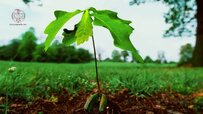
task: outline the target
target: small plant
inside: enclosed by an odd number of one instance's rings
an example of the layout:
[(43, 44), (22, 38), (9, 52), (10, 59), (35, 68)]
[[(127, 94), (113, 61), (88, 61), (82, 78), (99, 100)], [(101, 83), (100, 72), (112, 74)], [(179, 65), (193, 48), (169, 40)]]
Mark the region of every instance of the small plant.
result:
[(14, 73), (12, 72), (16, 71), (16, 67), (11, 67), (7, 70), (11, 73)]
[(79, 45), (89, 40), (89, 36), (90, 37), (92, 38), (94, 53), (95, 66), (96, 74), (96, 78), (98, 90), (98, 92), (89, 97), (84, 107), (88, 112), (92, 111), (93, 104), (94, 105), (98, 103), (94, 103), (98, 101), (100, 102), (99, 111), (101, 112), (105, 111), (105, 108), (107, 104), (107, 100), (105, 95), (101, 93), (100, 85), (99, 83), (98, 68), (96, 55), (96, 51), (94, 38), (93, 31), (93, 24), (97, 26), (101, 26), (109, 30), (112, 36), (114, 41), (114, 45), (124, 50), (127, 50), (132, 52), (134, 58), (138, 61), (142, 63), (144, 62), (133, 45), (130, 41), (129, 37), (133, 30), (133, 28), (129, 25), (131, 21), (121, 19), (117, 17), (117, 13), (109, 10), (96, 10), (96, 9), (92, 7), (85, 10), (77, 10), (73, 12), (60, 11), (58, 10), (54, 12), (56, 19), (57, 20), (52, 21), (46, 28), (44, 32), (44, 33), (48, 35), (45, 42), (45, 52), (51, 44), (59, 30), (63, 27), (63, 25), (73, 17), (78, 14), (83, 12), (83, 14), (81, 20), (75, 26), (74, 30), (63, 29), (64, 31), (62, 35), (64, 36), (63, 39), (62, 43), (68, 46), (75, 42)]
[[(4, 114), (8, 114), (8, 109), (9, 105), (8, 98), (8, 85), (6, 89), (6, 93), (5, 104), (4, 105), (0, 105), (0, 109), (1, 108), (3, 107), (4, 109)], [(9, 69), (8, 67), (8, 71), (11, 75), (13, 80), (14, 75), (13, 77), (13, 72), (17, 71), (16, 70), (16, 67), (10, 67)], [(13, 92), (12, 93), (11, 95), (13, 99), (14, 93), (14, 79), (13, 82), (12, 90), (9, 90)]]

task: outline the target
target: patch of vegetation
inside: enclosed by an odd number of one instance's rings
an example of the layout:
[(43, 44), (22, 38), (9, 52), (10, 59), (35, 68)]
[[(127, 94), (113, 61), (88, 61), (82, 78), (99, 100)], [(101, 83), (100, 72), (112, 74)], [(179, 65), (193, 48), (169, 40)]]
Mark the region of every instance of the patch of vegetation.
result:
[(197, 110), (202, 110), (203, 112), (203, 97), (198, 97), (194, 99), (195, 107)]
[(81, 48), (75, 48), (74, 46), (70, 46), (68, 47), (63, 44), (60, 44), (59, 41), (55, 40), (52, 45), (47, 52), (44, 51), (44, 47), (45, 47), (43, 43), (39, 44), (37, 44), (37, 38), (35, 35), (34, 28), (30, 28), (17, 39), (15, 39), (11, 40), (9, 44), (1, 46), (0, 47), (0, 59), (3, 60), (25, 61), (43, 62), (68, 63), (82, 63), (89, 62), (93, 59), (92, 55), (88, 50)]
[[(45, 98), (50, 97), (51, 93), (60, 93), (64, 88), (71, 94), (77, 94), (78, 91), (90, 91), (94, 88), (96, 88), (95, 76), (94, 67), (94, 63), (80, 64), (63, 64), (45, 63), (9, 62), (1, 61), (0, 64), (0, 95), (6, 95), (7, 91), (10, 97), (14, 97), (26, 99), (31, 100), (41, 97)], [(109, 92), (114, 93), (122, 89), (127, 88), (130, 92), (132, 94), (140, 96), (146, 95), (150, 95), (157, 92), (168, 91), (173, 91), (178, 92), (184, 94), (189, 94), (201, 90), (203, 85), (203, 68), (177, 68), (172, 65), (168, 64), (164, 65), (148, 64), (145, 65), (130, 63), (99, 62), (99, 66), (100, 68), (99, 72), (101, 80), (102, 89)], [(10, 74), (7, 69), (14, 65), (16, 67), (16, 71)]]

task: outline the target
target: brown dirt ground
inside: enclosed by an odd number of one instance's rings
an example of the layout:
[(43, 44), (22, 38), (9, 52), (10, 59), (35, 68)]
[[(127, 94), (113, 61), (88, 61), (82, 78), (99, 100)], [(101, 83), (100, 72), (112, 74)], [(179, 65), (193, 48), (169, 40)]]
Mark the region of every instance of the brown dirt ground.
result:
[[(193, 102), (194, 98), (199, 96), (203, 96), (203, 93), (199, 93), (185, 96), (175, 92), (161, 93), (154, 94), (153, 96), (148, 96), (143, 98), (134, 96), (135, 95), (130, 95), (128, 89), (124, 89), (114, 94), (111, 94), (107, 92), (103, 92), (107, 95), (108, 101), (108, 107), (110, 108), (103, 113), (101, 114), (195, 114), (197, 113)], [(13, 102), (9, 107), (9, 114), (40, 114), (39, 112), (43, 112), (41, 114), (88, 114), (83, 109), (84, 104), (89, 96), (95, 92), (90, 92), (86, 93), (82, 92), (79, 92), (79, 94), (75, 96), (70, 95), (65, 89), (61, 94), (53, 94), (51, 98), (47, 100), (43, 99), (39, 99), (33, 102), (26, 102), (19, 99), (17, 99), (13, 100)], [(94, 107), (93, 113), (88, 113), (90, 114), (97, 114), (97, 108)], [(203, 111), (199, 111), (200, 114), (203, 114)], [(0, 100), (0, 105), (3, 101)], [(3, 97), (0, 98), (3, 99)]]

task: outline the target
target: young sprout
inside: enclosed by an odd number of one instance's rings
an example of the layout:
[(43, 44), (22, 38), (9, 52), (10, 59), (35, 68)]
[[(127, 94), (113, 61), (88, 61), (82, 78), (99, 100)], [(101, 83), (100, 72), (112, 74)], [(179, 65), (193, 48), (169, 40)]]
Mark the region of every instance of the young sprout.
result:
[[(104, 28), (108, 29), (111, 34), (114, 41), (114, 45), (124, 50), (128, 50), (128, 51), (132, 52), (134, 58), (141, 63), (143, 63), (143, 59), (142, 58), (139, 54), (136, 49), (131, 42), (129, 37), (134, 29), (130, 25), (131, 21), (122, 19), (117, 16), (117, 13), (110, 10), (98, 10), (92, 7), (85, 10), (76, 10), (72, 12), (70, 12), (62, 11), (58, 10), (54, 12), (56, 19), (49, 24), (46, 28), (44, 32), (44, 33), (48, 35), (45, 42), (45, 50), (47, 50), (51, 44), (58, 32), (71, 18), (80, 13), (83, 13), (81, 19), (78, 24), (76, 23), (73, 30), (69, 30), (65, 28), (63, 29), (64, 31), (62, 35), (64, 36), (62, 41), (63, 45), (64, 43), (67, 47), (76, 42), (79, 45), (89, 40), (91, 36), (94, 53), (95, 69), (98, 92), (90, 96), (85, 104), (84, 109), (89, 112), (93, 110), (93, 105), (97, 104), (98, 100), (99, 99), (101, 99), (100, 102), (99, 111), (102, 112), (104, 111), (107, 104), (107, 99), (105, 95), (101, 93), (100, 85), (99, 81), (98, 68), (97, 62), (96, 53), (95, 39), (93, 33), (93, 25), (98, 26), (104, 27)], [(102, 101), (102, 96), (103, 96), (103, 100)]]

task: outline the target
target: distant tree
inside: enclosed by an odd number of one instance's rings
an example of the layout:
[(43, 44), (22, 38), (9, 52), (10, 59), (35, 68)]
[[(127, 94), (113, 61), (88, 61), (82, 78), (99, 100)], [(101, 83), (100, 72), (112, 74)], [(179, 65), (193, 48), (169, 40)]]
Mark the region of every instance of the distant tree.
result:
[(154, 62), (154, 63), (161, 64), (161, 60), (160, 59), (156, 59)]
[(76, 48), (72, 46), (68, 46), (68, 47), (63, 44), (62, 44), (57, 41), (56, 40), (48, 50), (46, 53), (47, 53), (47, 59), (48, 57), (49, 61), (54, 62), (62, 62), (75, 63), (79, 63), (90, 62), (92, 59), (92, 54), (87, 50), (81, 48), (77, 49)]
[(134, 4), (138, 4), (148, 2), (152, 2), (156, 1), (161, 2), (169, 6), (169, 11), (164, 15), (165, 19), (165, 22), (169, 24), (169, 29), (167, 30), (166, 31), (164, 36), (189, 36), (193, 35), (196, 36), (196, 42), (193, 53), (192, 60), (192, 66), (197, 67), (203, 67), (203, 23), (203, 0), (131, 0), (131, 5)]
[(112, 61), (117, 62), (121, 62), (121, 55), (119, 51), (117, 50), (113, 50), (112, 55)]
[(1, 46), (0, 49), (0, 60), (11, 60), (12, 59), (14, 54), (12, 54), (14, 53), (9, 50), (14, 49), (12, 47), (7, 45), (8, 46), (5, 45), (3, 46)]
[[(69, 47), (65, 46), (65, 51), (66, 57), (64, 54), (64, 58), (65, 62), (72, 63), (79, 63), (80, 61), (79, 57), (78, 59), (79, 55), (78, 54), (80, 53), (77, 53), (77, 49), (73, 46), (67, 46)], [(84, 62), (91, 62), (88, 60), (86, 61), (81, 61)], [(87, 53), (90, 55), (91, 57), (91, 53)]]
[[(161, 63), (167, 63), (165, 56), (165, 55), (164, 51), (159, 51), (158, 54), (158, 59), (160, 62)], [(157, 62), (158, 62), (158, 61), (157, 60)]]
[(17, 39), (14, 39), (10, 41), (12, 42), (7, 46), (10, 47), (10, 52), (12, 53), (11, 57), (13, 57), (10, 59), (15, 60), (19, 60), (20, 58), (18, 55), (18, 49), (22, 41), (23, 40)]
[(12, 40), (8, 45), (1, 46), (0, 49), (0, 59), (3, 60), (18, 60), (19, 58), (17, 54), (17, 50), (21, 42), (21, 40), (17, 39)]
[(102, 61), (106, 62), (110, 62), (113, 61), (109, 58), (106, 58)]
[(28, 61), (32, 60), (32, 53), (34, 52), (35, 48), (37, 45), (36, 43), (37, 39), (37, 38), (34, 33), (34, 28), (30, 28), (29, 30), (24, 33), (21, 37), (22, 37), (22, 40), (18, 48), (17, 52), (19, 56), (21, 61)]
[(188, 43), (182, 46), (181, 47), (179, 55), (180, 53), (180, 57), (179, 64), (184, 64), (193, 62), (192, 61), (192, 55), (194, 50), (194, 46), (193, 48), (192, 45)]
[(170, 61), (167, 63), (172, 64), (176, 64), (178, 63), (174, 61)]
[(44, 44), (38, 44), (36, 43), (37, 39), (34, 33), (34, 28), (30, 28), (29, 30), (22, 34), (20, 38), (18, 39), (13, 39), (9, 44), (2, 46), (0, 46), (0, 60), (7, 60), (24, 61), (28, 61), (47, 62), (59, 62), (57, 63), (66, 62), (71, 63), (90, 62), (92, 59), (92, 55), (88, 50), (82, 49), (77, 49), (73, 46), (68, 46), (68, 47), (63, 44), (60, 43), (56, 40), (48, 50), (45, 54), (44, 47), (45, 47)]
[(90, 60), (93, 60), (93, 58), (92, 54), (89, 53), (89, 51), (82, 48), (79, 48), (77, 51), (78, 58), (80, 63), (92, 61)]
[(63, 44), (59, 43), (55, 46), (54, 46), (56, 51), (55, 52), (55, 61), (60, 63), (61, 62), (69, 62), (70, 57), (72, 54), (73, 53), (69, 53), (68, 47), (67, 47)]
[(127, 60), (127, 58), (129, 55), (128, 51), (121, 51), (121, 54), (123, 58), (123, 61), (126, 62)]
[(98, 61), (102, 61), (102, 56), (103, 50), (101, 48), (97, 48)]
[(76, 49), (76, 48), (72, 46), (68, 46), (68, 47), (63, 44), (62, 44), (57, 41), (55, 41), (51, 47), (50, 45), (50, 47), (46, 53), (45, 54), (44, 48), (44, 44), (40, 44), (38, 45), (33, 53), (33, 59), (34, 61), (43, 62), (55, 62), (60, 63), (64, 62), (73, 63), (79, 63), (90, 62), (92, 59), (92, 54), (87, 50), (80, 48), (81, 49)]
[(151, 58), (150, 56), (146, 56), (144, 60), (145, 63), (153, 63), (154, 62)]
[[(46, 53), (47, 55), (47, 60), (45, 61), (50, 62), (56, 62), (57, 60), (57, 47), (59, 44), (60, 43), (56, 40), (57, 41), (54, 41), (52, 45)], [(43, 50), (44, 52), (44, 49)]]
[(35, 50), (32, 54), (32, 60), (34, 61), (43, 62), (47, 62), (48, 60), (47, 61), (48, 57), (46, 52), (45, 54), (44, 48), (44, 44), (40, 44), (36, 46)]

